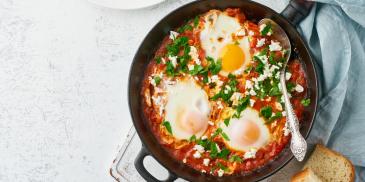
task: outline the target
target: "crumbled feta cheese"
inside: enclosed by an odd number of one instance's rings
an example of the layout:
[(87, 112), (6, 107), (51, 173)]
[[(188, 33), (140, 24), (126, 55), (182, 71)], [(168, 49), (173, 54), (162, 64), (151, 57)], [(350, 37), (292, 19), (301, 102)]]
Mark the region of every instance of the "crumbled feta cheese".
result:
[(304, 89), (301, 85), (297, 84), (295, 88), (295, 92), (296, 91), (300, 93), (304, 91)]
[(277, 110), (282, 111), (283, 110), (283, 106), (280, 106), (282, 105), (278, 102), (275, 102), (275, 107)]
[(286, 111), (282, 111), (282, 116), (286, 117), (284, 116), (286, 116)]
[(148, 76), (150, 77), (148, 78), (150, 82), (150, 84), (154, 86), (155, 88), (156, 84), (155, 80), (152, 76)]
[(179, 34), (179, 33), (174, 31), (170, 31), (170, 36), (168, 37), (172, 40), (175, 40), (176, 38)]
[(176, 69), (177, 61), (177, 56), (169, 56), (168, 58), (171, 62)]
[(223, 105), (221, 101), (217, 101), (218, 108), (217, 106), (218, 109), (223, 109)]
[(255, 158), (256, 156), (257, 149), (255, 148), (250, 148), (244, 155), (244, 159), (246, 159)]
[(199, 153), (203, 153), (205, 151), (203, 146), (199, 145), (196, 145), (192, 148), (195, 150), (199, 152)]
[(268, 62), (268, 58), (267, 55), (262, 55), (256, 54), (255, 56), (259, 59), (260, 59), (261, 62), (265, 64), (269, 63)]
[(161, 96), (157, 96), (156, 98), (156, 96), (152, 96), (153, 103), (157, 106), (159, 107), (159, 112), (160, 116), (162, 116), (164, 109), (163, 100), (162, 102), (163, 98)]
[(187, 161), (185, 157), (183, 160), (183, 163), (186, 163)]
[(223, 176), (224, 172), (224, 170), (220, 169), (218, 171), (218, 176), (221, 177)]
[(276, 79), (279, 79), (280, 77), (280, 72), (278, 71), (275, 76)]
[(200, 61), (197, 49), (193, 46), (190, 46), (190, 50), (189, 54), (194, 62), (198, 65), (201, 65), (201, 61)]
[(188, 67), (189, 71), (194, 70), (194, 65), (190, 65), (192, 64), (188, 65)]
[(291, 78), (292, 74), (290, 72), (286, 72), (285, 77), (286, 80), (289, 80)]
[(204, 170), (201, 170), (202, 173), (206, 173), (206, 170), (202, 169)]
[(287, 122), (286, 121), (284, 128), (283, 127), (284, 135), (284, 136), (288, 136), (290, 132)]
[(257, 48), (258, 46), (258, 48), (263, 46), (265, 43), (266, 39), (264, 38), (262, 38), (258, 40), (256, 46)]
[(260, 32), (262, 32), (267, 25), (265, 24), (261, 24), (259, 27)]
[(195, 158), (200, 158), (201, 157), (201, 153), (197, 151), (193, 154), (194, 159)]
[(269, 46), (269, 50), (272, 51), (281, 51), (282, 49), (282, 47), (281, 47), (279, 42), (271, 41), (271, 44)]
[(221, 151), (221, 150), (219, 146), (219, 145), (216, 144), (217, 150), (219, 154)]
[(251, 99), (250, 100), (250, 107), (253, 107), (255, 102), (255, 100)]
[(203, 165), (208, 166), (210, 162), (210, 159), (209, 158), (205, 158), (204, 160), (203, 158)]
[(256, 94), (256, 93), (252, 88), (249, 92), (250, 95), (255, 96)]
[(241, 93), (237, 92), (233, 93), (230, 99), (232, 101), (232, 105), (235, 106), (237, 106), (239, 103), (239, 101), (242, 97)]
[(165, 64), (166, 64), (166, 62), (165, 58), (161, 58), (162, 63)]
[(204, 135), (200, 138), (203, 140), (206, 140), (208, 137)]
[(267, 36), (271, 36), (272, 35), (272, 31), (269, 31), (267, 34)]
[(252, 81), (248, 80), (246, 80), (245, 88), (248, 89), (252, 89), (253, 88)]
[(210, 121), (208, 121), (208, 124), (212, 126), (214, 126), (214, 122)]
[(245, 36), (245, 30), (244, 29), (240, 29), (236, 34), (236, 36)]
[(271, 97), (267, 97), (265, 100), (265, 101), (270, 102), (271, 101)]
[(250, 30), (249, 32), (249, 36), (254, 36), (254, 32)]

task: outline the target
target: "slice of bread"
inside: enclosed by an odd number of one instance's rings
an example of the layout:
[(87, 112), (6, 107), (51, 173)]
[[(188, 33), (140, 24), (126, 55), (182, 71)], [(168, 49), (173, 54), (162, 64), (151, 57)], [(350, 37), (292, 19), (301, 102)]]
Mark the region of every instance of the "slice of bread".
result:
[(327, 182), (353, 182), (355, 177), (354, 167), (350, 161), (346, 158), (340, 154), (323, 146), (318, 144), (310, 157), (306, 163), (303, 168), (310, 168), (322, 181)]
[(294, 176), (292, 177), (291, 182), (324, 182), (309, 168), (305, 168), (304, 170), (298, 173)]

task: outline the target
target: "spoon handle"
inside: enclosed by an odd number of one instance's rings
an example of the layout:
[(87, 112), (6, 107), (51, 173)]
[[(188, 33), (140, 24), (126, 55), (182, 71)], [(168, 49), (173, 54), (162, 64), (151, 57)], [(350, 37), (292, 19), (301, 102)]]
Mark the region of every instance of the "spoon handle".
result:
[(286, 88), (285, 77), (285, 70), (284, 68), (281, 72), (280, 77), (280, 81), (284, 98), (285, 107), (286, 115), (286, 121), (289, 127), (289, 129), (292, 135), (291, 144), (290, 148), (292, 152), (297, 159), (298, 161), (302, 161), (304, 159), (307, 149), (307, 144), (305, 140), (301, 134), (299, 130), (299, 121), (296, 115), (290, 102), (289, 94), (288, 93)]
[(308, 15), (314, 3), (313, 1), (301, 0), (291, 0), (284, 10), (281, 12), (281, 16), (282, 15), (288, 19), (293, 25), (296, 25)]

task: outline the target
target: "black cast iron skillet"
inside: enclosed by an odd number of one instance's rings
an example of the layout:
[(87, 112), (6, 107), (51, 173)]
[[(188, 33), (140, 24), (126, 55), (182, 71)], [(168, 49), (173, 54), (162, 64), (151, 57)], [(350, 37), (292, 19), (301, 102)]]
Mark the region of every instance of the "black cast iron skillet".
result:
[(146, 156), (151, 155), (168, 170), (169, 174), (168, 178), (163, 181), (172, 181), (179, 177), (191, 181), (259, 181), (275, 173), (289, 162), (293, 156), (288, 146), (278, 155), (276, 159), (257, 170), (247, 173), (238, 174), (229, 176), (217, 177), (201, 173), (173, 158), (162, 148), (149, 128), (148, 120), (143, 114), (141, 90), (142, 82), (146, 68), (149, 62), (153, 57), (156, 50), (165, 36), (169, 34), (169, 31), (181, 26), (185, 21), (190, 19), (211, 9), (241, 8), (248, 19), (256, 22), (263, 18), (271, 18), (281, 26), (286, 32), (291, 40), (293, 49), (292, 56), (299, 58), (306, 72), (309, 96), (312, 102), (305, 110), (301, 122), (300, 133), (307, 138), (311, 129), (315, 115), (317, 103), (317, 97), (318, 93), (317, 86), (317, 81), (313, 59), (305, 43), (298, 32), (296, 31), (295, 27), (308, 13), (314, 3), (302, 0), (292, 0), (282, 13), (279, 14), (267, 7), (255, 2), (242, 0), (199, 0), (183, 6), (170, 13), (159, 22), (153, 28), (147, 35), (141, 44), (135, 56), (130, 70), (129, 81), (129, 106), (134, 125), (139, 136), (142, 142), (142, 148), (135, 161), (135, 167), (142, 177), (148, 181), (159, 181), (146, 170), (142, 162)]

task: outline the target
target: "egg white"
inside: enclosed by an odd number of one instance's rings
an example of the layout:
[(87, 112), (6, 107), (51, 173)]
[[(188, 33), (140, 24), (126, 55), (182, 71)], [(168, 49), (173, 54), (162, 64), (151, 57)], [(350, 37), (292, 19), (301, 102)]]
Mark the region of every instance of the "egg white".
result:
[[(201, 137), (204, 133), (208, 126), (209, 117), (210, 111), (210, 106), (206, 92), (202, 89), (191, 79), (177, 81), (176, 85), (169, 85), (167, 88), (167, 101), (165, 109), (165, 120), (169, 121), (172, 129), (173, 136), (177, 139), (181, 140), (188, 139), (193, 135), (197, 137)], [(188, 126), (192, 123), (187, 123), (187, 121), (183, 119), (182, 115), (183, 116), (189, 115), (189, 113), (193, 113), (200, 118), (202, 118), (201, 120), (193, 121), (193, 124), (199, 125), (199, 131), (192, 132)]]
[[(222, 122), (221, 121), (220, 126), (222, 129), (228, 136), (230, 140), (228, 141), (224, 140), (225, 143), (228, 147), (237, 151), (247, 152), (248, 151), (252, 148), (258, 148), (262, 147), (268, 143), (270, 139), (270, 133), (267, 127), (264, 123), (265, 123), (264, 119), (260, 117), (258, 112), (252, 108), (248, 108), (243, 111), (242, 110), (241, 117), (239, 118), (232, 118), (230, 121), (228, 126), (227, 126)], [(260, 133), (260, 134), (258, 138), (255, 142), (248, 145), (244, 144), (241, 142), (236, 139), (241, 136), (244, 135), (245, 127), (245, 122), (249, 121), (253, 122), (259, 129)]]
[[(245, 56), (244, 64), (238, 69), (231, 73), (236, 74), (241, 74), (241, 73), (251, 61), (250, 46), (248, 36), (240, 36), (240, 38), (233, 40), (233, 36), (245, 29), (240, 23), (239, 20), (233, 17), (229, 16), (222, 12), (217, 10), (215, 10), (207, 13), (204, 18), (204, 22), (203, 29), (200, 33), (200, 39), (202, 50), (203, 48), (207, 56), (211, 57), (215, 60), (218, 60), (220, 58), (220, 54), (223, 47), (229, 44), (236, 44), (238, 41), (239, 45), (237, 45), (241, 48)], [(229, 73), (222, 70), (220, 74), (226, 77)]]

